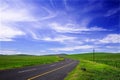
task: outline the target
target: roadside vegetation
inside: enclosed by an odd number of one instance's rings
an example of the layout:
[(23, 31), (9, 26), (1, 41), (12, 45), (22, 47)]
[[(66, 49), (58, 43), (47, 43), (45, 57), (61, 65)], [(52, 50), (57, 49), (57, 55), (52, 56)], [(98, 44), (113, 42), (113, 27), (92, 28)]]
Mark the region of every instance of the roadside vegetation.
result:
[[(80, 54), (70, 55), (66, 56), (66, 57), (78, 60), (80, 61), (76, 68), (64, 79), (66, 80), (120, 80), (120, 56), (119, 52), (118, 54), (106, 53), (95, 53), (95, 58), (93, 61), (93, 55), (92, 53), (89, 53), (85, 54)], [(83, 70), (84, 67), (87, 70)]]
[(23, 56), (25, 55), (19, 56), (14, 55), (10, 55), (8, 56), (0, 56), (0, 70), (8, 69), (17, 68), (21, 67), (34, 65), (45, 64), (56, 62), (61, 61), (59, 60), (63, 60), (64, 59), (57, 56)]

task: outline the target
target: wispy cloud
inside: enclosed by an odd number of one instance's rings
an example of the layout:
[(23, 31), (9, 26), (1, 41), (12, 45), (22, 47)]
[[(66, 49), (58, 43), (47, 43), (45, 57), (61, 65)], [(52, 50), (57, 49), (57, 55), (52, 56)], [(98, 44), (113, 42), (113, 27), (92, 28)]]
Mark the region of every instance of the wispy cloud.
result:
[(0, 26), (0, 41), (13, 41), (13, 37), (14, 38), (17, 36), (24, 36), (26, 34), (24, 32), (16, 28), (13, 28), (5, 26)]
[(86, 39), (83, 41), (90, 42), (95, 42), (99, 40), (97, 39)]
[(2, 1), (4, 0), (2, 0), (1, 3), (2, 3), (0, 7), (0, 13), (1, 17), (0, 15), (1, 21), (1, 22), (5, 23), (3, 22), (7, 22), (11, 21), (9, 22), (16, 21), (14, 22), (19, 21), (33, 21), (36, 19), (30, 14), (29, 9), (26, 8), (22, 1), (18, 1), (18, 2), (14, 0), (11, 1), (11, 2), (7, 0)]
[(44, 10), (45, 10), (46, 13), (47, 11), (47, 15), (44, 16), (37, 20), (40, 20), (38, 21), (42, 20), (46, 20), (51, 19), (57, 16), (58, 12), (54, 11), (51, 10), (45, 7), (40, 7)]
[(22, 31), (23, 30), (18, 27), (22, 25), (16, 25), (18, 21), (19, 22), (29, 22), (37, 20), (30, 14), (29, 9), (26, 8), (24, 3), (22, 1), (18, 1), (12, 0), (11, 1), (5, 0), (1, 0), (2, 5), (1, 3), (0, 8), (0, 41), (13, 41), (13, 37), (14, 38), (18, 36), (22, 36), (26, 35), (26, 32)]
[(79, 30), (80, 29), (76, 29), (74, 26), (74, 24), (70, 24), (62, 25), (57, 23), (54, 23), (50, 24), (51, 28), (57, 32), (63, 33), (67, 33), (68, 32), (69, 33), (74, 32), (78, 32)]
[(114, 44), (112, 43), (120, 43), (120, 34), (109, 34), (104, 37), (102, 38), (95, 38), (97, 39), (93, 38), (87, 38), (83, 41), (87, 42), (90, 42), (96, 44), (101, 44), (102, 43), (103, 44), (110, 43)]
[(22, 53), (15, 50), (0, 50), (0, 54), (9, 55), (20, 54)]
[(102, 43), (120, 43), (120, 34), (108, 34), (108, 35), (99, 41)]
[(78, 50), (82, 49), (80, 50), (87, 49), (92, 49), (94, 47), (90, 45), (80, 45), (82, 46), (77, 46), (67, 47), (57, 48), (53, 48), (49, 50), (58, 51), (70, 51)]
[[(36, 34), (37, 31), (35, 31), (39, 28), (40, 30), (41, 26), (39, 25), (40, 21), (41, 21), (50, 19), (56, 16), (58, 14), (56, 13), (51, 10), (47, 8), (42, 6), (40, 7), (41, 11), (44, 15), (44, 16), (33, 14), (32, 11), (34, 9), (36, 10), (35, 6), (33, 4), (32, 6), (28, 5), (25, 1), (21, 0), (22, 1), (10, 0), (12, 1), (5, 0), (3, 0), (1, 1), (2, 5), (0, 5), (0, 17), (1, 19), (0, 24), (0, 28), (1, 32), (0, 33), (1, 33), (0, 38), (1, 41), (13, 41), (13, 37), (14, 38), (18, 36), (25, 35), (32, 35), (30, 36), (34, 38), (32, 39), (36, 39), (40, 37), (38, 36), (42, 34)], [(27, 8), (26, 6), (27, 4)], [(46, 12), (46, 16), (45, 14)]]
[(50, 36), (39, 36), (39, 37), (35, 34), (34, 33), (32, 34), (34, 39), (37, 40), (39, 40), (51, 42), (58, 42), (63, 43), (75, 40), (77, 38), (75, 37), (74, 37), (62, 35), (52, 36), (54, 37)]
[(97, 26), (93, 26), (95, 27), (88, 28), (88, 31), (111, 31)]
[[(51, 41), (58, 41), (62, 42), (69, 39), (73, 39), (73, 37), (69, 37), (63, 36), (52, 38), (48, 36), (44, 37), (40, 37), (45, 33), (39, 34), (35, 33), (39, 30), (34, 29), (33, 28), (35, 28), (36, 24), (37, 23), (33, 23), (36, 22), (46, 20), (56, 17), (59, 14), (56, 11), (52, 10), (49, 8), (41, 6), (40, 8), (42, 13), (46, 13), (46, 15), (42, 16), (41, 15), (38, 19), (37, 17), (38, 16), (33, 14), (32, 15), (31, 10), (32, 6), (30, 6), (31, 8), (25, 7), (26, 3), (22, 0), (23, 1), (18, 1), (18, 2), (14, 0), (11, 1), (13, 2), (9, 2), (8, 0), (8, 4), (6, 1), (1, 2), (3, 3), (0, 9), (1, 20), (1, 27), (6, 28), (9, 30), (7, 35), (6, 33), (5, 35), (6, 30), (5, 32), (5, 30), (2, 31), (2, 35), (4, 31), (4, 34), (1, 39), (3, 40), (10, 41), (17, 36), (22, 35), (31, 35), (32, 38), (36, 40), (41, 40), (40, 38), (44, 39), (42, 40)], [(90, 19), (86, 18), (88, 19), (82, 19), (80, 24), (67, 23), (62, 25), (62, 24), (56, 22), (56, 23), (53, 22), (48, 25), (45, 23), (41, 25), (37, 24), (39, 25), (39, 28), (43, 28), (43, 29), (46, 28), (41, 26), (50, 26), (48, 27), (58, 33), (58, 35), (60, 35), (59, 33), (80, 33), (84, 31), (102, 31), (107, 30), (99, 27), (94, 27), (88, 28), (87, 26), (90, 21)], [(20, 25), (18, 24), (19, 25), (14, 25), (12, 24), (17, 24), (17, 22), (27, 22), (27, 25), (24, 25), (24, 23)], [(29, 29), (23, 26), (27, 26), (32, 27), (32, 28), (29, 28)], [(65, 4), (67, 7), (67, 1), (63, 1)], [(52, 4), (53, 6), (53, 1)], [(21, 26), (23, 27), (18, 27)], [(8, 34), (9, 34), (9, 38), (8, 35)], [(16, 4), (17, 2), (17, 6)], [(32, 22), (33, 20), (34, 22)], [(42, 29), (38, 29), (40, 30)], [(52, 34), (51, 36), (53, 36)], [(3, 37), (4, 35), (4, 39)], [(5, 27), (6, 26), (8, 27)]]
[[(7, 45), (8, 41), (14, 41), (8, 43), (12, 43), (16, 42), (17, 44), (21, 44), (17, 42), (22, 42), (18, 40), (29, 40), (27, 44), (29, 45), (33, 42), (36, 51), (39, 55), (39, 52), (45, 54), (49, 53), (50, 52), (45, 52), (37, 49), (38, 48), (37, 44), (41, 44), (41, 46), (45, 46), (42, 50), (49, 50), (50, 47), (51, 52), (58, 51), (80, 51), (84, 50), (85, 51), (89, 50), (95, 46), (99, 46), (99, 50), (105, 45), (116, 43), (120, 43), (120, 35), (115, 33), (118, 33), (117, 26), (113, 27), (113, 29), (111, 31), (109, 25), (118, 25), (116, 20), (118, 20), (118, 19), (114, 17), (114, 19), (110, 16), (119, 12), (119, 8), (115, 8), (107, 7), (107, 5), (105, 9), (103, 5), (102, 7), (103, 1), (89, 0), (87, 0), (85, 4), (84, 1), (78, 0), (77, 1), (71, 0), (72, 1), (66, 0), (60, 0), (62, 1), (54, 0), (44, 0), (40, 1), (32, 0), (0, 0), (1, 5), (0, 6), (0, 20), (1, 18), (0, 25), (0, 42), (1, 40), (3, 44), (5, 43)], [(19, 49), (19, 47), (20, 46), (10, 45), (11, 47)], [(108, 23), (106, 22), (113, 21), (113, 23)], [(10, 48), (8, 47), (7, 47), (3, 45), (4, 49), (5, 48)], [(107, 50), (110, 50), (106, 47), (103, 47)], [(13, 52), (11, 51), (7, 51), (11, 53)], [(23, 45), (19, 45), (21, 46), (20, 47), (23, 47)], [(23, 39), (17, 39), (19, 38), (17, 37), (21, 38)], [(52, 43), (56, 45), (51, 45)], [(24, 45), (24, 46), (28, 46), (26, 45)], [(110, 19), (108, 18), (111, 17)], [(114, 21), (115, 18), (115, 23)], [(5, 42), (2, 41), (7, 41)], [(50, 45), (48, 46), (45, 45)], [(58, 48), (55, 47), (57, 46)]]
[(84, 31), (107, 31), (107, 29), (104, 29), (100, 27), (97, 27), (97, 26), (89, 28), (85, 26), (81, 26), (78, 24), (72, 24), (68, 23), (64, 25), (62, 25), (57, 23), (54, 23), (50, 24), (51, 28), (57, 32), (62, 33), (80, 33)]
[(69, 6), (68, 1), (69, 0), (63, 0), (64, 5), (65, 9), (69, 11), (69, 10), (73, 9)]
[(120, 11), (120, 8), (116, 8), (114, 9), (108, 10), (108, 12), (103, 16), (109, 17), (107, 16), (111, 16), (115, 14), (119, 11)]

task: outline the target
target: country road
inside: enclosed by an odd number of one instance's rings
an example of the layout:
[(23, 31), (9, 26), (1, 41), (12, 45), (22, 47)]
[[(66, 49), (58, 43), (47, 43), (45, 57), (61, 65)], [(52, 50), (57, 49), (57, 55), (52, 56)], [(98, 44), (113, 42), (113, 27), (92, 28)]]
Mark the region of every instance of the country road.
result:
[(0, 80), (64, 80), (64, 79), (70, 71), (72, 71), (78, 63), (79, 62), (74, 60), (68, 59), (64, 59), (66, 60), (50, 64), (41, 65), (33, 66), (22, 68), (17, 69), (3, 70), (0, 71)]

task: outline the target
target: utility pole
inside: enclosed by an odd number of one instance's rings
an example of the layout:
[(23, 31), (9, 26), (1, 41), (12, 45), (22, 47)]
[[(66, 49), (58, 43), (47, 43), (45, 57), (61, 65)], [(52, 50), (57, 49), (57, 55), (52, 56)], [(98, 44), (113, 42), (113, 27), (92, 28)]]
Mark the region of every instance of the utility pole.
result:
[(93, 49), (93, 61), (95, 61), (95, 49)]

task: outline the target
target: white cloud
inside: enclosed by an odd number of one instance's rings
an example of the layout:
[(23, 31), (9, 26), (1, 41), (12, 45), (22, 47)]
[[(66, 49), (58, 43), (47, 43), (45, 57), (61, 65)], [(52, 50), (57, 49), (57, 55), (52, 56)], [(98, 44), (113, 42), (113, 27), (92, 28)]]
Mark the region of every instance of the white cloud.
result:
[(1, 22), (6, 22), (11, 21), (9, 22), (14, 21), (33, 21), (36, 19), (30, 14), (29, 9), (26, 8), (22, 1), (18, 1), (12, 0), (10, 2), (7, 0), (3, 1), (5, 0), (1, 1), (2, 5), (1, 3), (0, 10), (0, 16)]
[(76, 39), (76, 37), (65, 36), (63, 35), (58, 35), (58, 36), (51, 38), (53, 37), (46, 37), (41, 40), (48, 41), (52, 41), (61, 42), (65, 42), (72, 41)]
[(9, 55), (20, 54), (22, 53), (15, 50), (0, 50), (0, 54)]
[(72, 24), (61, 25), (57, 23), (53, 23), (49, 25), (51, 26), (51, 28), (56, 31), (62, 33), (73, 32), (77, 32), (79, 30), (73, 27), (75, 26)]
[(45, 10), (46, 13), (47, 11), (47, 15), (43, 17), (42, 17), (38, 20), (45, 20), (50, 19), (56, 17), (58, 13), (57, 12), (53, 12), (53, 11), (45, 7), (40, 7), (44, 10)]
[(37, 32), (30, 31), (29, 32), (31, 35), (33, 39), (38, 40), (46, 41), (51, 42), (59, 42), (63, 43), (64, 41), (64, 43), (68, 42), (72, 42), (78, 38), (75, 37), (62, 35), (60, 34), (46, 35), (44, 33), (42, 34), (41, 35), (36, 33)]
[(93, 47), (94, 46), (87, 45), (84, 45), (80, 46), (75, 46), (69, 47), (57, 48), (53, 48), (49, 50), (58, 51), (70, 51), (79, 50), (88, 49), (92, 49)]
[[(42, 14), (39, 15), (39, 19), (36, 14), (34, 15), (33, 11), (36, 11), (38, 8), (36, 6), (32, 5), (32, 6), (28, 4), (23, 0), (10, 0), (12, 1), (6, 0), (1, 0), (0, 3), (3, 3), (0, 6), (0, 41), (12, 41), (13, 39), (14, 38), (18, 36), (25, 35), (30, 35), (34, 38), (33, 39), (39, 40), (39, 36), (37, 36), (42, 34), (36, 34), (38, 28), (39, 27), (40, 29), (41, 25), (40, 27), (38, 20), (40, 21), (50, 19), (56, 16), (58, 14), (49, 9), (45, 7), (40, 7), (40, 10)], [(38, 26), (37, 28), (36, 25)]]
[(86, 39), (83, 41), (90, 42), (94, 42), (99, 40), (96, 39)]
[(100, 27), (97, 27), (97, 26), (89, 28), (84, 26), (79, 26), (81, 25), (66, 23), (68, 24), (62, 25), (57, 23), (53, 23), (49, 25), (51, 26), (51, 28), (57, 32), (62, 33), (80, 33), (84, 31), (107, 31), (107, 29), (104, 29)]
[(119, 10), (120, 12), (120, 8), (116, 8), (116, 9), (109, 10), (105, 15), (106, 16), (108, 16), (106, 17), (116, 14)]
[(120, 43), (120, 34), (110, 34), (108, 35), (104, 38), (101, 40), (100, 39), (100, 43)]
[(27, 14), (29, 13), (25, 10), (23, 9), (17, 10), (19, 9), (13, 9), (9, 8), (11, 9), (8, 8), (5, 10), (0, 11), (0, 15), (2, 15), (0, 17), (2, 22), (5, 21), (34, 21), (35, 19), (31, 16), (29, 15), (31, 14)]
[(21, 36), (26, 34), (20, 30), (16, 28), (13, 28), (5, 26), (0, 26), (0, 41), (12, 41), (14, 37), (15, 38), (17, 36)]
[(39, 12), (41, 12), (41, 15), (40, 13), (38, 18), (38, 15), (37, 15), (32, 12), (36, 12), (37, 11), (34, 11), (38, 9), (35, 5), (30, 4), (32, 5), (30, 5), (26, 2), (23, 0), (10, 0), (12, 1), (6, 0), (2, 0), (0, 3), (2, 3), (0, 6), (0, 16), (1, 22), (8, 21), (12, 22), (21, 21), (28, 21), (26, 22), (31, 21), (38, 21), (38, 20), (40, 21), (50, 19), (57, 16), (57, 12), (54, 11), (54, 12), (48, 8), (46, 7), (41, 6), (40, 8), (39, 8)]
[(70, 5), (66, 2), (69, 0), (63, 0), (64, 5), (65, 9), (69, 11), (69, 10), (73, 10), (73, 8), (69, 6)]
[(109, 30), (96, 26), (89, 28), (88, 32), (89, 31), (107, 31)]
[(22, 36), (27, 34), (18, 27), (22, 25), (23, 24), (19, 25), (18, 23), (18, 26), (16, 22), (18, 22), (23, 21), (21, 22), (30, 21), (35, 21), (36, 19), (30, 14), (29, 9), (26, 9), (28, 8), (24, 6), (26, 6), (22, 1), (22, 0), (21, 1), (11, 0), (12, 1), (5, 0), (1, 0), (0, 3), (2, 3), (0, 6), (0, 41), (13, 41), (13, 37), (14, 38), (18, 36)]

